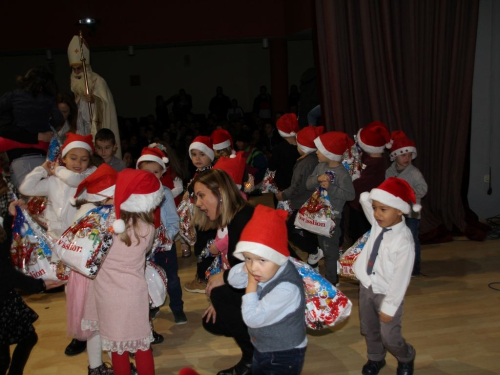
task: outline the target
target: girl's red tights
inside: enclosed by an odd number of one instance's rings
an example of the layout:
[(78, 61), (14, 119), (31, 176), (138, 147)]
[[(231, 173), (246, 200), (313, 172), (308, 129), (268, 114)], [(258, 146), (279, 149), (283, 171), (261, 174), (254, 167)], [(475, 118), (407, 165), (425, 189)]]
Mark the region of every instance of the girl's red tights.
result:
[[(138, 350), (135, 354), (136, 363), (137, 371), (139, 375), (155, 375), (154, 361), (151, 349), (149, 349), (145, 351)], [(125, 352), (121, 355), (115, 352), (112, 352), (112, 357), (113, 367), (115, 375), (130, 375), (131, 369), (130, 370), (129, 352)]]

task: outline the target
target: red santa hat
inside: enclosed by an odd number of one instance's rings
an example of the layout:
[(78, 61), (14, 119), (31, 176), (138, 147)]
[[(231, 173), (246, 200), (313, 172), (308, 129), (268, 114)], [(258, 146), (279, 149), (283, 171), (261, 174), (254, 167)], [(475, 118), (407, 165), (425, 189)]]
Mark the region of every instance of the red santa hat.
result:
[(160, 204), (164, 196), (164, 192), (159, 180), (155, 175), (149, 172), (141, 170), (127, 168), (120, 172), (117, 176), (114, 199), (115, 213), (117, 218), (113, 224), (113, 231), (116, 233), (123, 233), (126, 228), (126, 223), (120, 218), (121, 210), (134, 213), (147, 212), (151, 211)]
[(90, 134), (85, 136), (77, 134), (71, 133), (66, 133), (66, 140), (62, 147), (62, 158), (72, 149), (77, 148), (83, 148), (89, 151), (90, 154), (93, 154), (94, 150), (93, 143), (93, 138)]
[(377, 201), (391, 207), (399, 210), (406, 214), (411, 212), (410, 201), (412, 205), (413, 211), (418, 212), (421, 210), (421, 205), (416, 203), (416, 197), (413, 189), (405, 180), (394, 177), (390, 177), (376, 188), (371, 190), (369, 194), (368, 192), (361, 193), (360, 200)]
[(286, 113), (280, 117), (277, 121), (276, 125), (279, 133), (283, 137), (295, 137), (298, 131), (300, 130), (296, 114), (292, 113)]
[(213, 144), (213, 149), (216, 150), (221, 150), (226, 148), (231, 147), (231, 149), (234, 149), (233, 142), (233, 140), (229, 132), (223, 129), (215, 129), (212, 133), (210, 137)]
[(324, 126), (316, 126), (310, 125), (298, 131), (296, 141), (297, 141), (297, 145), (300, 150), (306, 154), (308, 154), (316, 151), (316, 147), (313, 141), (318, 137), (323, 134), (324, 130)]
[(241, 189), (246, 163), (246, 158), (243, 157), (244, 151), (240, 151), (228, 157), (221, 156), (213, 168), (214, 169), (224, 170), (233, 180), (237, 186)]
[(189, 147), (189, 151), (190, 153), (192, 149), (198, 150), (206, 154), (213, 162), (214, 158), (214, 154), (212, 140), (207, 136), (197, 136), (190, 145)]
[(286, 263), (290, 255), (288, 248), (287, 231), (286, 222), (288, 214), (285, 210), (276, 210), (266, 206), (261, 205), (257, 205), (251, 218), (241, 233), (240, 239), (233, 254), (237, 259), (244, 260), (244, 252), (251, 253), (266, 259), (281, 266)]
[(347, 149), (350, 153), (350, 149), (354, 143), (350, 137), (346, 133), (333, 131), (332, 132), (328, 132), (321, 135), (314, 140), (314, 143), (319, 151), (326, 157), (331, 160), (340, 162), (342, 159), (344, 153)]
[(115, 169), (114, 169), (104, 162), (90, 175), (80, 183), (73, 198), (70, 199), (70, 203), (74, 205), (79, 197), (89, 202), (99, 202), (107, 198), (111, 198), (114, 196), (116, 179), (118, 174)]
[(357, 134), (356, 139), (358, 143), (362, 150), (368, 153), (383, 153), (385, 149), (390, 147), (390, 135), (386, 125), (379, 121), (374, 121), (369, 124), (365, 127), (360, 129)]
[(164, 152), (160, 148), (156, 147), (152, 147), (148, 146), (143, 148), (141, 155), (138, 159), (136, 164), (136, 168), (139, 168), (140, 163), (146, 161), (152, 161), (158, 163), (162, 168), (164, 173), (166, 170), (166, 165), (169, 161)]
[(404, 154), (409, 152), (412, 153), (412, 160), (417, 157), (417, 151), (415, 143), (408, 138), (403, 131), (393, 131), (391, 135), (391, 139), (390, 156), (391, 161), (394, 161), (396, 156)]

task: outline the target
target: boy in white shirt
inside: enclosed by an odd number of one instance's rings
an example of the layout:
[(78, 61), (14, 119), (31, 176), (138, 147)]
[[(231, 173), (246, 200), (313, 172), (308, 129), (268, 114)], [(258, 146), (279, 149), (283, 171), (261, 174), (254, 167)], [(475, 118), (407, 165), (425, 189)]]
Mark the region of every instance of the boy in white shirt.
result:
[(416, 204), (415, 192), (407, 182), (399, 178), (391, 177), (369, 193), (365, 192), (360, 195), (360, 202), (365, 214), (372, 226), (370, 236), (364, 248), (352, 268), (360, 282), (359, 306), (361, 325), (361, 332), (366, 338), (368, 361), (361, 370), (363, 375), (376, 375), (385, 364), (385, 357), (387, 350), (398, 359), (397, 375), (413, 375), (415, 349), (403, 339), (401, 332), (401, 324), (403, 312), (403, 301), (411, 276), (415, 256), (413, 236), (406, 224), (404, 215), (410, 213), (410, 200), (414, 211), (420, 211), (420, 205)]

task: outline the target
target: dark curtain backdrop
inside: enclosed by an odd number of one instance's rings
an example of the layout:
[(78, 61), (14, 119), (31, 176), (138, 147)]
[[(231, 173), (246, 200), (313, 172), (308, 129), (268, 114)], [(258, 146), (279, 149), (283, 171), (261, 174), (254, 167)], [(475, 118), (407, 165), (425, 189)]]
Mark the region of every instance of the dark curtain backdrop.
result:
[(460, 192), (463, 176), (470, 119), (474, 60), (479, 0), (315, 0), (315, 11), (323, 121), (328, 129), (342, 131), (352, 135), (371, 121), (380, 120), (392, 130), (402, 130), (417, 143), (418, 157), (413, 162), (423, 173), (429, 186), (428, 194), (423, 201), (424, 208), (420, 231), (424, 233), (443, 223), (449, 230), (454, 225), (465, 230), (464, 209)]

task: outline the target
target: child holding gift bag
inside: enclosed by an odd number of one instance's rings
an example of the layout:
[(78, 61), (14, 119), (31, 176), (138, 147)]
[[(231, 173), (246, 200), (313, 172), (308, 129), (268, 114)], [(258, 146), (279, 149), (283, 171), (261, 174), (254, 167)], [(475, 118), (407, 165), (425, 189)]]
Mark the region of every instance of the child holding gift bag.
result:
[[(43, 213), (48, 225), (48, 234), (56, 240), (73, 224), (77, 209), (69, 203), (76, 191), (79, 184), (97, 169), (91, 165), (91, 156), (94, 150), (91, 134), (84, 136), (71, 133), (67, 133), (67, 138), (61, 149), (61, 157), (66, 166), (60, 166), (47, 160), (42, 166), (37, 167), (26, 176), (18, 191), (28, 196), (47, 196), (47, 206)], [(67, 331), (73, 340), (66, 348), (65, 355), (77, 355), (85, 350), (87, 336), (78, 328), (76, 332)], [(68, 302), (72, 300), (72, 296), (82, 286), (77, 281), (85, 282), (84, 277), (71, 272), (66, 289)], [(53, 262), (58, 254), (53, 254)]]
[[(348, 201), (354, 199), (355, 193), (351, 177), (341, 162), (344, 152), (349, 149), (354, 144), (347, 134), (340, 132), (328, 132), (321, 135), (313, 141), (317, 148), (316, 152), (319, 163), (315, 168), (311, 175), (307, 178), (306, 186), (308, 190), (313, 191), (320, 186), (327, 190), (332, 207), (332, 211), (335, 212), (335, 219), (336, 229), (331, 237), (318, 236), (319, 248), (317, 254), (310, 254), (308, 258), (308, 264), (315, 265), (324, 256), (326, 269), (325, 278), (334, 285), (338, 285), (337, 263), (339, 256), (339, 240), (341, 233), (341, 229), (339, 226), (344, 205)], [(334, 176), (332, 181), (331, 177), (326, 173), (328, 171), (332, 172)]]
[(158, 178), (148, 171), (126, 169), (118, 174), (115, 188), (114, 203), (117, 220), (113, 224), (113, 243), (93, 284), (93, 288), (88, 291), (82, 327), (91, 331), (99, 331), (102, 341), (103, 349), (112, 352), (112, 359), (115, 375), (130, 375), (129, 353), (135, 353), (137, 369), (140, 375), (150, 375), (155, 373), (154, 363), (150, 343), (154, 340), (149, 320), (149, 302), (148, 289), (145, 277), (145, 257), (152, 245), (155, 236), (154, 223), (154, 211), (164, 197), (163, 189)]

